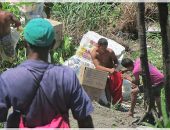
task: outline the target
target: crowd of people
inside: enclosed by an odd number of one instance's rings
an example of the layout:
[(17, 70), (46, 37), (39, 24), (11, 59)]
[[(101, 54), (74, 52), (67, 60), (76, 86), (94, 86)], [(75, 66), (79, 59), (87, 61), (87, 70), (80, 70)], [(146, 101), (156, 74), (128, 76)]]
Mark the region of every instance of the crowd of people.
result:
[[(77, 77), (74, 71), (68, 67), (53, 64), (48, 62), (49, 51), (53, 48), (55, 41), (55, 32), (53, 27), (50, 22), (42, 18), (36, 18), (29, 20), (24, 28), (24, 45), (27, 51), (27, 60), (17, 66), (17, 67), (9, 69), (0, 75), (0, 122), (7, 122), (7, 128), (23, 128), (30, 127), (28, 128), (41, 127), (48, 128), (53, 127), (57, 128), (70, 127), (69, 120), (69, 115), (68, 111), (71, 109), (74, 117), (77, 121), (79, 128), (90, 128), (94, 127), (91, 115), (94, 109), (90, 98), (81, 86)], [(139, 58), (134, 62), (128, 58), (124, 58), (120, 64), (127, 69), (124, 71), (119, 71), (116, 69), (119, 63), (114, 51), (108, 48), (108, 41), (104, 38), (100, 38), (96, 46), (91, 53), (92, 60), (96, 68), (97, 69), (109, 72), (108, 81), (106, 87), (106, 96), (110, 106), (111, 103), (115, 104), (119, 103), (120, 105), (119, 109), (123, 110), (121, 104), (123, 100), (122, 95), (122, 90), (123, 74), (127, 71), (131, 71), (133, 73), (134, 79), (129, 76), (123, 77), (132, 83), (131, 101), (131, 105), (128, 116), (134, 116), (134, 110), (138, 93), (144, 91), (140, 85), (140, 75), (142, 75), (141, 62)], [(11, 25), (17, 28), (21, 25), (20, 21), (11, 13), (0, 10), (0, 42), (1, 58), (3, 54), (11, 59), (15, 58), (15, 49), (11, 33)], [(153, 92), (159, 113), (161, 116), (160, 93), (161, 89), (164, 83), (164, 76), (158, 69), (149, 63), (149, 68)], [(8, 116), (8, 111), (12, 106), (13, 112)], [(47, 3), (46, 8), (47, 12), (50, 12)], [(51, 16), (48, 13), (48, 18)]]

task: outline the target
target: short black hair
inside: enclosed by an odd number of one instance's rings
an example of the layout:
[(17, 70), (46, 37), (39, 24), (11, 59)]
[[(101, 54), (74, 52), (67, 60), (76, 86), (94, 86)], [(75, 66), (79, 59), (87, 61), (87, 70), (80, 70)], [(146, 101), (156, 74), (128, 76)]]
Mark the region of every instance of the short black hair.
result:
[(132, 66), (133, 66), (133, 61), (129, 58), (124, 58), (123, 60), (122, 58), (121, 65), (126, 68)]
[(100, 38), (98, 41), (98, 45), (102, 45), (100, 46), (106, 45), (107, 46), (108, 45), (108, 41), (104, 38)]
[(45, 47), (41, 47), (33, 45), (29, 43), (27, 44), (29, 44), (31, 49), (35, 51), (42, 50), (49, 50), (50, 46)]
[(37, 46), (33, 45), (25, 40), (23, 41), (26, 42), (28, 44), (29, 44), (31, 50), (35, 51), (36, 52), (48, 50), (50, 50), (50, 46), (42, 47)]

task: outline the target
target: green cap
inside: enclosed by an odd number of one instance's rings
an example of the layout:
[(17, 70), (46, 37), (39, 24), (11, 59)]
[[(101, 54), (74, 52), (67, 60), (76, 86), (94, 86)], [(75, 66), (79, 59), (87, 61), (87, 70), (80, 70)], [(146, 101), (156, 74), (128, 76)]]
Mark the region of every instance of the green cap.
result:
[(29, 21), (24, 29), (24, 37), (27, 42), (32, 45), (41, 47), (45, 47), (50, 46), (53, 42), (55, 34), (54, 29), (50, 22), (42, 18), (36, 18), (34, 19), (33, 19)]

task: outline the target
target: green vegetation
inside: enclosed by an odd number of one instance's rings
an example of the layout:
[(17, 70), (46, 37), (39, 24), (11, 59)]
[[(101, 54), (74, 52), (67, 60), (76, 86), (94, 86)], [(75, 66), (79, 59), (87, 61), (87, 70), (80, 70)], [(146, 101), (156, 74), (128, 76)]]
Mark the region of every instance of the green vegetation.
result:
[(60, 64), (64, 63), (64, 61), (68, 59), (70, 56), (74, 55), (75, 51), (75, 44), (72, 43), (72, 38), (67, 36), (64, 36), (63, 42), (62, 42), (60, 47), (53, 51), (53, 59), (54, 63), (60, 63)]
[(20, 12), (18, 6), (19, 8), (18, 4), (10, 4), (9, 2), (6, 2), (2, 3), (2, 10), (6, 10), (13, 13), (13, 15), (14, 13), (16, 17), (19, 18), (20, 18)]
[(75, 40), (77, 44), (78, 44), (83, 34), (90, 30), (95, 31), (101, 34), (102, 35), (106, 35), (111, 32), (116, 23), (116, 20), (119, 18), (120, 14), (120, 8), (117, 7), (117, 6), (113, 8), (114, 7), (110, 4), (104, 3), (56, 3), (53, 8), (53, 18), (58, 20), (59, 21), (63, 22), (64, 26), (64, 34), (66, 34), (73, 37), (73, 40)]

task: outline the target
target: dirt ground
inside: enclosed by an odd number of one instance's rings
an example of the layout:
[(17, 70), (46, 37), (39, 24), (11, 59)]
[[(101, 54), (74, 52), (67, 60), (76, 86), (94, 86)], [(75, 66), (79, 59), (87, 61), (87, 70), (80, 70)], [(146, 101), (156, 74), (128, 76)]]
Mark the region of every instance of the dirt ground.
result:
[[(93, 111), (92, 116), (95, 128), (133, 128), (138, 127), (137, 125), (133, 125), (132, 122), (138, 119), (142, 116), (144, 112), (143, 103), (139, 104), (139, 103), (136, 105), (134, 117), (128, 117), (128, 113), (126, 112), (121, 112), (110, 108), (104, 107), (97, 103), (98, 102), (93, 102), (94, 109), (94, 113)], [(70, 120), (71, 127), (78, 128), (77, 123), (73, 118), (71, 115)], [(129, 105), (131, 104), (128, 102), (123, 102), (124, 104)]]

